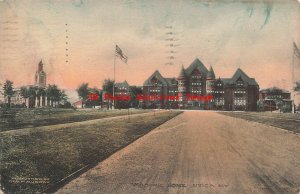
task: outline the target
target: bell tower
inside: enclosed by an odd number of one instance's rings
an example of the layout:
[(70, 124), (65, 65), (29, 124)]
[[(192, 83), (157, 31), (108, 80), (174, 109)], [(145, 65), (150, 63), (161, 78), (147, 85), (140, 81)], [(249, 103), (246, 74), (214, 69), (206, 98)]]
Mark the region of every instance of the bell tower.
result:
[(45, 88), (46, 86), (46, 74), (43, 69), (43, 64), (42, 60), (41, 60), (38, 65), (38, 68), (35, 74), (35, 84), (36, 86)]

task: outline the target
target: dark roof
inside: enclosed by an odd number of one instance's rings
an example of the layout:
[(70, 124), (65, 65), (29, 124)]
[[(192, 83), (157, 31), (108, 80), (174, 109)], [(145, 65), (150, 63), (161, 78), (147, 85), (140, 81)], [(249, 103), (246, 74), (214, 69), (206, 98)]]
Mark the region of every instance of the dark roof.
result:
[(232, 79), (232, 82), (236, 82), (237, 80), (237, 79), (241, 78), (242, 80), (246, 82), (250, 85), (258, 85), (258, 84), (254, 78), (250, 78), (246, 73), (239, 68), (238, 68), (234, 74), (231, 79)]
[(130, 86), (129, 85), (127, 81), (125, 79), (125, 81), (118, 83), (115, 84), (115, 87), (119, 88), (124, 87), (127, 89), (129, 89)]
[(168, 85), (173, 85), (174, 81), (175, 81), (176, 84), (177, 82), (176, 78), (164, 78), (166, 81)]
[(220, 78), (220, 79), (224, 84), (225, 85), (232, 84), (233, 83), (231, 78)]
[(204, 65), (197, 57), (192, 63), (185, 71), (188, 76), (192, 73), (193, 70), (197, 68), (201, 73), (207, 74), (208, 72), (207, 68)]
[(214, 79), (215, 78), (215, 74), (213, 69), (211, 65), (210, 68), (210, 69), (207, 75), (208, 78), (210, 78)]
[(259, 92), (276, 92), (287, 93), (291, 93), (289, 91), (276, 87), (272, 87), (270, 88), (264, 89)]
[(143, 84), (144, 86), (151, 85), (151, 80), (154, 76), (155, 77), (160, 81), (161, 81), (161, 82), (163, 86), (167, 86), (168, 83), (167, 82), (163, 77), (157, 69)]

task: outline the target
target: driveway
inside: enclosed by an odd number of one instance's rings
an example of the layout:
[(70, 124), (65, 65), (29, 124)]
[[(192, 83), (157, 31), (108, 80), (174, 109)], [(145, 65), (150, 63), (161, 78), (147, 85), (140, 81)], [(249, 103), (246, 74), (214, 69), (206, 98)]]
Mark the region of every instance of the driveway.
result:
[(57, 193), (97, 193), (118, 194), (122, 193), (135, 194), (149, 193), (153, 194), (166, 193), (226, 193), (230, 194), (235, 193), (299, 193), (300, 183), (300, 136), (278, 128), (227, 116), (212, 112), (187, 111), (182, 114), (170, 120), (107, 159), (61, 188)]

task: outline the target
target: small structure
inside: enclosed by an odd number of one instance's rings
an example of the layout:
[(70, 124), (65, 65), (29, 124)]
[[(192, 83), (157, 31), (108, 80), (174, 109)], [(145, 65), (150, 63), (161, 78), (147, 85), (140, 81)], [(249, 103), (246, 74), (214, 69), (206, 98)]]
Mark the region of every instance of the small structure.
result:
[(81, 100), (78, 101), (73, 103), (72, 106), (75, 108), (83, 108), (84, 106), (83, 101)]
[(289, 91), (276, 87), (272, 87), (270, 88), (264, 89), (259, 92), (259, 100), (263, 105), (263, 110), (268, 111), (281, 110), (279, 111), (286, 112), (290, 112), (292, 111), (292, 107), (291, 94)]

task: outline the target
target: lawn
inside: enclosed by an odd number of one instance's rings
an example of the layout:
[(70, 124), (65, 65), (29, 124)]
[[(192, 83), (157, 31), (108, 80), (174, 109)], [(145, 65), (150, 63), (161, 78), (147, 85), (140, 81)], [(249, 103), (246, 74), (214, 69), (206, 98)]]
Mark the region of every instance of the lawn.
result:
[(129, 144), (158, 126), (181, 113), (178, 111), (166, 111), (153, 114), (132, 115), (129, 121), (127, 117), (115, 119), (101, 120), (92, 120), (80, 122), (23, 129), (12, 131), (8, 131), (0, 133), (1, 153), (0, 158), (1, 186), (3, 191), (9, 193), (32, 193), (43, 192), (52, 187), (56, 186), (58, 182), (76, 171), (89, 165), (92, 166), (106, 158), (119, 149)]
[[(25, 108), (21, 109), (0, 109), (0, 131), (4, 131), (29, 127), (35, 127), (49, 125), (64, 123), (76, 122), (94, 119), (124, 115), (128, 114), (128, 110), (110, 110), (88, 109), (70, 109), (44, 108), (28, 109)], [(150, 110), (131, 109), (129, 114), (135, 114), (140, 113), (149, 112)]]

